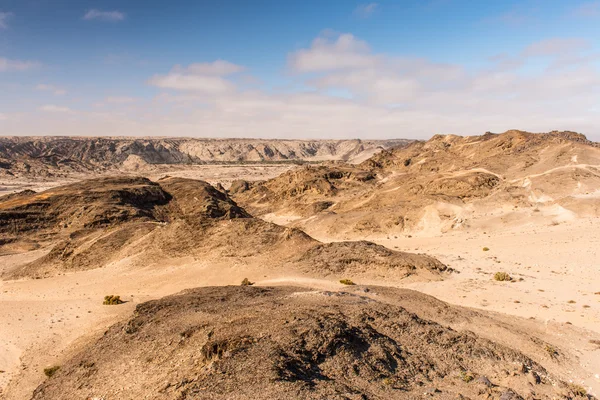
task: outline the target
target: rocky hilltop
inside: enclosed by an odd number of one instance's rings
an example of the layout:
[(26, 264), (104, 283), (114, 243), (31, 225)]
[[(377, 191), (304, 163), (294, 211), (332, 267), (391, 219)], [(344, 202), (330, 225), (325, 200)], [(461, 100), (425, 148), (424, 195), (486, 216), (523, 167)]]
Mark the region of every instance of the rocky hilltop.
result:
[[(426, 398), (449, 399), (569, 399), (584, 398), (578, 387), (561, 380), (531, 357), (539, 358), (552, 367), (554, 362), (543, 354), (543, 344), (524, 353), (466, 330), (457, 331), (445, 325), (450, 320), (475, 326), (485, 320), (485, 316), (457, 307), (451, 307), (428, 296), (406, 290), (375, 287), (359, 287), (343, 292), (333, 292), (291, 287), (229, 287), (199, 288), (138, 305), (132, 317), (113, 326), (100, 338), (61, 366), (55, 374), (36, 389), (32, 399), (116, 398), (191, 399), (422, 399)], [(487, 330), (498, 328), (501, 323), (487, 318)], [(513, 346), (532, 340), (523, 335), (513, 340)], [(511, 325), (502, 323), (501, 332), (506, 335)]]
[(341, 235), (364, 237), (369, 234), (425, 233), (432, 234), (473, 226), (474, 220), (495, 214), (500, 223), (521, 220), (528, 216), (542, 216), (556, 222), (579, 215), (600, 215), (600, 146), (573, 132), (554, 132), (539, 134), (517, 131), (509, 131), (501, 134), (487, 133), (481, 136), (464, 137), (451, 135), (438, 135), (425, 142), (414, 142), (409, 145), (383, 151), (358, 165), (336, 162), (298, 168), (263, 182), (235, 182), (230, 189), (232, 196), (254, 215), (283, 215), (292, 218), (297, 226), (308, 227), (334, 237)]
[(95, 173), (116, 170), (129, 164), (195, 164), (218, 163), (313, 161), (340, 160), (351, 162), (361, 162), (379, 151), (412, 142), (404, 139), (388, 140), (295, 140), (243, 139), (156, 138), (67, 137), (0, 137), (0, 176), (35, 176), (39, 177), (70, 173)]

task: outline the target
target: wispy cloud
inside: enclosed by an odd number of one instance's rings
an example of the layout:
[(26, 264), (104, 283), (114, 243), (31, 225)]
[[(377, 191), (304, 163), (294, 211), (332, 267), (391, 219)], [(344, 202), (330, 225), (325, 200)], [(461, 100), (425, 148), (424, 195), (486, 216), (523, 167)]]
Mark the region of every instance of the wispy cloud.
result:
[(205, 75), (224, 76), (229, 75), (243, 71), (245, 67), (238, 65), (232, 63), (224, 60), (219, 59), (211, 63), (197, 63), (189, 65), (187, 68), (181, 68), (179, 65), (174, 68), (179, 71), (184, 72), (201, 75)]
[(583, 17), (600, 17), (600, 1), (589, 1), (591, 2), (586, 2), (579, 5), (572, 12), (574, 16)]
[(235, 85), (224, 77), (241, 72), (246, 69), (242, 66), (238, 65), (222, 60), (217, 60), (211, 63), (197, 63), (184, 67), (177, 65), (166, 75), (156, 75), (148, 80), (148, 84), (161, 88), (166, 89), (185, 90), (203, 92), (209, 94), (219, 94), (233, 92), (235, 89)]
[(332, 33), (326, 33), (313, 40), (311, 48), (300, 50), (288, 56), (288, 62), (294, 71), (303, 73), (308, 72), (318, 72), (332, 70), (363, 68), (371, 67), (379, 61), (370, 52), (370, 48), (367, 43), (354, 37), (352, 34), (342, 34), (332, 38)]
[(106, 104), (107, 103), (116, 104), (128, 104), (133, 103), (137, 100), (136, 99), (132, 97), (118, 96), (110, 96), (105, 99)]
[(354, 11), (354, 15), (359, 17), (362, 18), (367, 18), (374, 14), (375, 13), (379, 7), (378, 3), (372, 2), (374, 3), (362, 4), (356, 7)]
[(15, 71), (22, 71), (34, 69), (39, 67), (40, 63), (33, 61), (28, 61), (16, 60), (4, 58), (0, 58), (0, 72)]
[(45, 105), (41, 107), (40, 106), (40, 110), (45, 112), (62, 113), (70, 113), (74, 111), (69, 108), (64, 106), (60, 106), (49, 104), (50, 105)]
[(9, 12), (0, 12), (0, 29), (8, 29), (8, 21), (13, 15), (13, 13)]
[(53, 85), (47, 84), (39, 84), (36, 86), (36, 90), (43, 91), (53, 92), (56, 95), (64, 95), (68, 92), (66, 90)]
[(95, 9), (90, 9), (92, 10), (87, 11), (83, 18), (85, 20), (98, 20), (110, 22), (117, 22), (122, 21), (126, 18), (126, 14), (120, 11), (103, 11)]

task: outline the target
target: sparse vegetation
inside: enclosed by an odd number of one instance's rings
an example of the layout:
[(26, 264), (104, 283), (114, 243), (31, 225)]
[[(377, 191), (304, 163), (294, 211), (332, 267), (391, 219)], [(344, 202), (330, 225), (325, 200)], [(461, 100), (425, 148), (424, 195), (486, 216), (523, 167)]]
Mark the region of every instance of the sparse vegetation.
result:
[(121, 297), (117, 295), (108, 295), (104, 297), (103, 305), (117, 305), (122, 304), (125, 302), (119, 298)]
[(553, 346), (549, 344), (546, 344), (544, 348), (545, 351), (549, 354), (551, 358), (556, 358), (559, 354), (556, 348)]
[(45, 368), (43, 372), (44, 372), (45, 376), (49, 378), (53, 376), (60, 368), (60, 366), (53, 366), (51, 367)]
[(494, 275), (494, 280), (499, 281), (511, 281), (512, 279), (510, 275), (508, 273), (504, 272), (496, 272)]
[(487, 247), (483, 247), (482, 251), (483, 250), (484, 251), (488, 251), (491, 250)]
[(251, 282), (248, 278), (244, 278), (241, 284), (241, 286), (250, 286), (254, 285), (255, 282)]
[(467, 383), (471, 382), (474, 378), (472, 374), (469, 372), (465, 371), (461, 371), (460, 375), (460, 379), (466, 383)]
[(341, 284), (346, 285), (355, 285), (355, 284), (352, 280), (348, 279), (343, 279), (339, 281)]
[(570, 300), (569, 299), (568, 304), (574, 304), (577, 302), (573, 300)]
[(586, 397), (587, 395), (587, 391), (583, 386), (571, 383), (572, 384), (568, 384), (568, 388), (570, 392), (577, 396)]

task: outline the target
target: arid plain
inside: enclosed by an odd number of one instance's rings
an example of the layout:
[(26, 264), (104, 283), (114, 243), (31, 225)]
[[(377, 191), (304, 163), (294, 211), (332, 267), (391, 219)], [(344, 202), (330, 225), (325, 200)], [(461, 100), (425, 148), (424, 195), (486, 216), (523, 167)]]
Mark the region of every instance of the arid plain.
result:
[[(600, 146), (573, 132), (532, 133), (513, 131), (469, 137), (437, 135), (427, 141), (289, 141), (44, 138), (0, 138), (0, 353), (0, 392), (5, 399), (251, 398), (256, 389), (266, 398), (482, 398), (594, 398), (600, 391)], [(123, 305), (102, 305), (105, 295), (120, 295)], [(246, 277), (253, 285), (239, 286)]]

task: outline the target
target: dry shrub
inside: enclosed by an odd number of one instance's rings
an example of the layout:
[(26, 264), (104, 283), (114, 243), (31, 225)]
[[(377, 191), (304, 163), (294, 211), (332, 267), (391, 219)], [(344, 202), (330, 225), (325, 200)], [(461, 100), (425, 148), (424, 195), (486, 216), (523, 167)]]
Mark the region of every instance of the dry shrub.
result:
[(125, 302), (120, 299), (120, 296), (116, 295), (108, 295), (104, 297), (103, 305), (117, 305), (122, 304)]
[(508, 273), (504, 272), (496, 272), (494, 276), (494, 280), (499, 281), (511, 281), (512, 279)]

